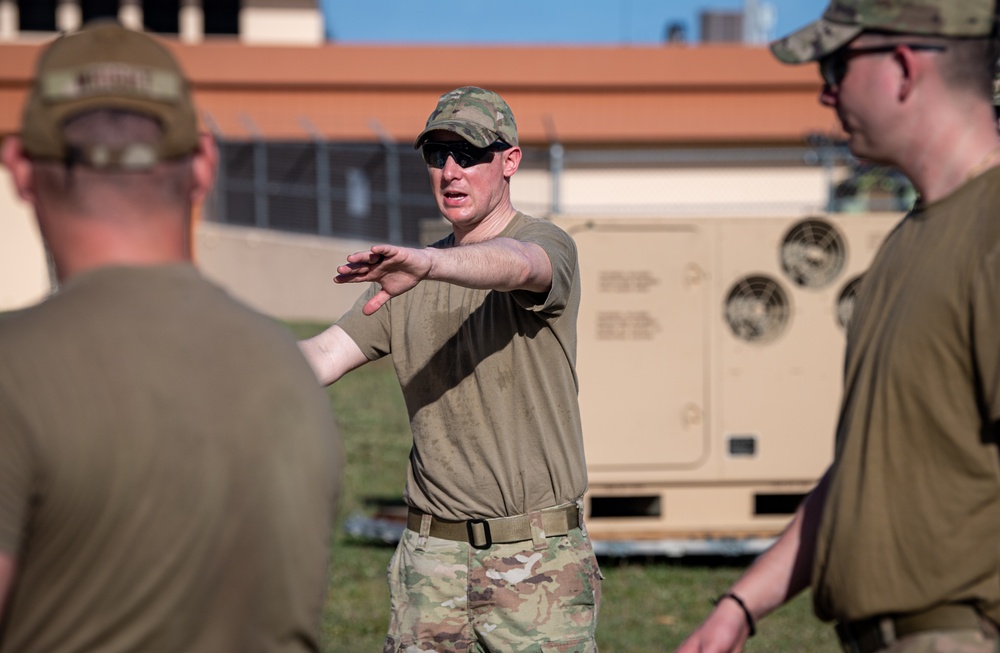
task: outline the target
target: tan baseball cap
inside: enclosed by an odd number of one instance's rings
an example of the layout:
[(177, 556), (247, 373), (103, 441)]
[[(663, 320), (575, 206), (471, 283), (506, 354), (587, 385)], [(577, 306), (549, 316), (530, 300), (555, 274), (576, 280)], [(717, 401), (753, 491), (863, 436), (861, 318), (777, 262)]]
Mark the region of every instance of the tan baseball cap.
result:
[(441, 130), (456, 133), (475, 146), (484, 148), (499, 140), (513, 146), (518, 145), (517, 129), (511, 109), (503, 98), (495, 92), (471, 86), (456, 89), (442, 95), (435, 109), (429, 116), (425, 128), (414, 141), (414, 148), (419, 148), (430, 131)]
[(771, 44), (772, 51), (779, 60), (788, 63), (803, 63), (820, 59), (842, 47), (866, 30), (918, 35), (953, 37), (985, 37), (993, 33), (995, 18), (995, 0), (832, 0), (821, 18), (790, 35)]
[(166, 48), (149, 36), (126, 28), (114, 22), (103, 21), (83, 27), (80, 31), (59, 37), (47, 46), (39, 57), (34, 81), (24, 110), (21, 136), (24, 149), (30, 157), (67, 160), (71, 152), (63, 138), (63, 125), (70, 118), (83, 112), (96, 109), (122, 109), (150, 116), (160, 121), (164, 134), (157, 144), (134, 144), (118, 147), (95, 145), (80, 149), (73, 148), (74, 161), (97, 168), (122, 169), (144, 169), (159, 161), (185, 156), (198, 147), (197, 119), (188, 84), (178, 64)]

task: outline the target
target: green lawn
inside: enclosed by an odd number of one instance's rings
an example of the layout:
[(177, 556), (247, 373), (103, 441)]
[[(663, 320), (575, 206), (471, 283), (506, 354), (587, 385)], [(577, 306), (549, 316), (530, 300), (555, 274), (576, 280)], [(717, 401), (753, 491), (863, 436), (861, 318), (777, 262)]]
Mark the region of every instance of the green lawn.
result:
[[(602, 653), (625, 653), (673, 650), (707, 613), (711, 598), (721, 593), (742, 571), (750, 560), (704, 559), (678, 561), (660, 558), (600, 560), (605, 577), (597, 643)], [(343, 488), (340, 520), (363, 509), (365, 496), (401, 496), (410, 441), (406, 414), (398, 384), (388, 359), (358, 369), (328, 389), (345, 444), (347, 467)], [(388, 595), (384, 573), (392, 553), (392, 547), (348, 539), (338, 522), (334, 536), (328, 598), (324, 620), (325, 651), (332, 653), (373, 653), (381, 651), (388, 616)], [(759, 632), (746, 649), (762, 653), (834, 653), (839, 650), (831, 626), (820, 624), (812, 615), (808, 596), (802, 596), (760, 624)], [(320, 325), (295, 324), (291, 327), (299, 338), (316, 333)]]

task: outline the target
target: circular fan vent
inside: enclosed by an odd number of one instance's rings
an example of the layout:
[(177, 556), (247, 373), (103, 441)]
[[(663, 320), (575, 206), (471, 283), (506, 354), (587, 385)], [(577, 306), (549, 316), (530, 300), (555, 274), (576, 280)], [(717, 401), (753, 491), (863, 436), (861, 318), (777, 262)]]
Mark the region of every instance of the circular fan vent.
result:
[(822, 219), (806, 219), (795, 224), (785, 236), (780, 249), (780, 259), (783, 270), (799, 287), (818, 288), (828, 285), (839, 275), (844, 266), (846, 258), (846, 247), (844, 239), (833, 225)]
[(857, 293), (861, 280), (861, 276), (857, 276), (845, 285), (838, 298), (836, 308), (838, 321), (842, 327), (846, 328), (853, 314)]
[(731, 329), (736, 337), (749, 342), (764, 342), (772, 340), (781, 334), (789, 320), (789, 303), (788, 296), (776, 280), (765, 276), (748, 276), (736, 282), (730, 290), (725, 305), (725, 317)]

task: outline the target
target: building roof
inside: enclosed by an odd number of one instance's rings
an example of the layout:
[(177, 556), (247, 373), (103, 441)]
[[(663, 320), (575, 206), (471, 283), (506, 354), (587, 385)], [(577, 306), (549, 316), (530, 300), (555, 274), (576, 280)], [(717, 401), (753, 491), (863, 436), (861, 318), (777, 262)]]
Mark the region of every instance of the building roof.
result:
[[(193, 83), (195, 99), (210, 125), (229, 137), (242, 138), (257, 134), (276, 139), (302, 139), (315, 135), (338, 140), (374, 140), (381, 135), (407, 143), (420, 131), (439, 94), (462, 85), (484, 86), (502, 94), (514, 110), (522, 143), (540, 144), (557, 140), (566, 144), (645, 146), (798, 144), (810, 133), (839, 134), (835, 115), (816, 101), (822, 85), (814, 66), (786, 66), (776, 61), (764, 47), (740, 45), (691, 45), (648, 47), (540, 47), (376, 46), (330, 44), (318, 47), (252, 46), (226, 40), (190, 45), (169, 42)], [(21, 108), (39, 47), (36, 43), (0, 44), (0, 133), (16, 132)]]

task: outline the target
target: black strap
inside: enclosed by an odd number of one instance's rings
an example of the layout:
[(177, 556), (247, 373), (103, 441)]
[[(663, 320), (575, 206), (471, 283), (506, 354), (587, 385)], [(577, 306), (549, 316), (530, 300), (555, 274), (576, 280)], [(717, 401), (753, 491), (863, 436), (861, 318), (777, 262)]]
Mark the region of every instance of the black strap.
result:
[(755, 622), (751, 613), (743, 600), (737, 595), (731, 592), (725, 592), (712, 602), (714, 605), (718, 605), (724, 599), (729, 598), (736, 602), (743, 611), (749, 631), (749, 637), (753, 637), (756, 633)]

